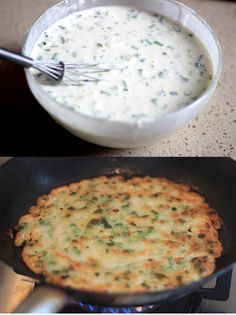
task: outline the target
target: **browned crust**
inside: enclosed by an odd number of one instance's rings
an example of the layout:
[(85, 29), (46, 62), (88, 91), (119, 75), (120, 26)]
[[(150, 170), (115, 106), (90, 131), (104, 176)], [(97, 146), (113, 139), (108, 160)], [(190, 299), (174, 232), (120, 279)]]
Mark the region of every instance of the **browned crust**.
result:
[[(130, 281), (137, 281), (138, 275), (134, 272), (127, 274), (117, 272), (108, 276), (102, 283), (96, 284), (88, 280), (91, 274), (98, 270), (100, 262), (90, 257), (85, 264), (76, 262), (65, 253), (53, 251), (53, 257), (62, 261), (69, 267), (69, 272), (72, 276), (53, 274), (48, 271), (42, 251), (46, 245), (41, 240), (40, 230), (31, 227), (49, 214), (55, 207), (54, 203), (57, 202), (57, 212), (63, 211), (65, 221), (70, 218), (75, 207), (72, 196), (77, 195), (90, 199), (90, 193), (94, 193), (95, 202), (100, 199), (95, 196), (103, 196), (101, 192), (106, 191), (106, 196), (111, 196), (117, 202), (124, 202), (127, 196), (147, 200), (160, 197), (159, 212), (162, 213), (162, 209), (171, 209), (174, 204), (178, 205), (185, 204), (184, 208), (180, 211), (172, 210), (168, 215), (176, 225), (193, 223), (187, 232), (180, 232), (161, 230), (160, 235), (165, 254), (165, 258), (171, 256), (173, 265), (184, 265), (185, 259), (179, 254), (184, 244), (187, 244), (187, 255), (191, 256), (190, 263), (193, 270), (197, 271), (200, 277), (206, 277), (214, 271), (215, 265), (215, 259), (221, 255), (223, 249), (218, 237), (218, 231), (223, 225), (222, 220), (215, 210), (211, 209), (203, 196), (191, 191), (189, 185), (176, 183), (164, 178), (136, 177), (126, 180), (121, 176), (108, 177), (102, 176), (94, 179), (84, 179), (79, 182), (55, 188), (48, 194), (38, 198), (36, 204), (30, 208), (28, 214), (21, 217), (17, 227), (28, 226), (16, 234), (15, 245), (19, 246), (26, 243), (22, 253), (23, 260), (31, 270), (38, 274), (44, 274), (47, 280), (63, 286), (68, 286), (78, 289), (98, 291), (115, 291), (139, 292), (152, 290), (156, 287), (158, 282), (163, 284), (160, 289), (173, 288), (185, 283), (191, 282), (191, 272), (183, 267), (181, 270), (162, 271), (166, 269), (155, 259), (146, 259), (149, 254), (148, 248), (156, 241), (148, 238), (139, 239), (140, 246), (144, 245), (147, 247), (139, 250), (138, 257), (144, 257), (143, 267), (146, 273), (150, 273), (148, 283), (136, 283), (135, 288), (128, 285)], [(146, 226), (154, 226), (159, 229), (166, 226), (166, 219), (161, 217), (157, 219), (150, 212), (150, 205), (143, 203), (142, 208), (142, 215), (134, 213), (127, 219), (128, 229), (127, 236), (136, 237), (144, 221)], [(133, 262), (133, 252), (118, 247), (108, 248), (113, 257), (129, 259)], [(105, 198), (101, 206), (108, 209), (106, 213), (108, 217), (119, 218), (122, 208), (116, 207), (109, 207), (109, 201)], [(72, 245), (84, 250), (88, 244), (89, 238), (83, 236), (72, 239)], [(100, 208), (92, 215), (95, 221), (101, 220)], [(113, 239), (108, 235), (103, 235), (100, 242), (109, 242)], [(120, 193), (119, 188), (124, 183), (127, 191)], [(31, 253), (34, 246), (38, 248), (39, 254)], [(88, 275), (88, 279), (84, 276), (79, 278), (77, 274)], [(123, 279), (119, 284), (116, 279)], [(71, 199), (68, 204), (67, 198)]]

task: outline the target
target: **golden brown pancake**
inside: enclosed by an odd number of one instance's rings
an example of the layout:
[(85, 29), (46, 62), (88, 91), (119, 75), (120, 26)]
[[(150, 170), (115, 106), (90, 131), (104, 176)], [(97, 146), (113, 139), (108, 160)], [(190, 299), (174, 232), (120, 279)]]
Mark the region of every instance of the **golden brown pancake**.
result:
[(176, 183), (163, 178), (137, 177), (126, 180), (122, 176), (108, 177), (102, 177), (87, 179), (54, 189), (47, 195), (41, 196), (35, 205), (30, 208), (29, 213), (21, 217), (18, 224), (15, 245), (20, 246), (24, 245), (22, 256), (25, 263), (35, 274), (44, 274), (47, 281), (75, 289), (102, 292), (134, 292), (155, 291), (173, 288), (198, 280), (209, 275), (214, 271), (216, 258), (220, 256), (222, 251), (222, 246), (218, 238), (218, 230), (222, 225), (222, 221), (216, 212), (210, 208), (203, 197), (196, 193), (191, 191), (189, 185)]

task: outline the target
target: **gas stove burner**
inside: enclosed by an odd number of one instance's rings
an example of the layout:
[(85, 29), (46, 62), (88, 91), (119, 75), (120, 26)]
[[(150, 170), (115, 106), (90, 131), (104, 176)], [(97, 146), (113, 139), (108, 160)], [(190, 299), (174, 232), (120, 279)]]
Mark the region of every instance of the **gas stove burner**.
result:
[(158, 307), (157, 306), (157, 305), (136, 306), (130, 307), (106, 307), (88, 304), (77, 302), (78, 307), (84, 312), (87, 313), (121, 313), (125, 314), (134, 313), (147, 313), (151, 312)]
[(156, 304), (139, 306), (124, 307), (102, 306), (84, 303), (75, 300), (71, 301), (69, 305), (60, 312), (62, 313), (108, 313), (106, 314), (113, 313), (121, 313), (126, 314), (141, 313), (139, 314), (146, 313), (186, 313), (191, 312), (196, 313), (200, 311), (201, 307), (201, 299), (195, 298), (193, 300), (191, 296), (187, 296), (187, 297), (180, 299), (176, 301), (169, 301), (168, 303), (160, 304), (161, 303)]
[(140, 306), (126, 307), (120, 307), (102, 306), (84, 303), (79, 300), (72, 298), (68, 305), (59, 313), (75, 313), (79, 314), (84, 313), (121, 313), (125, 314), (140, 313), (140, 314), (145, 313), (200, 313), (203, 311), (202, 299), (209, 300), (221, 301), (225, 301), (229, 298), (230, 288), (231, 282), (232, 270), (229, 270), (228, 272), (217, 277), (216, 284), (214, 288), (202, 288), (196, 291), (184, 296), (180, 298), (176, 297), (175, 299), (160, 303), (156, 304)]

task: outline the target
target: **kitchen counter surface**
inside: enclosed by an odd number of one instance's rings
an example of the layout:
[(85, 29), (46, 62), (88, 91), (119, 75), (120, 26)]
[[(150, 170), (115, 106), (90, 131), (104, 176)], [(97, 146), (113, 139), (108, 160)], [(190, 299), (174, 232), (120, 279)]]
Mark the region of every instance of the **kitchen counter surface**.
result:
[[(192, 8), (209, 23), (216, 33), (221, 44), (223, 53), (223, 69), (217, 89), (207, 108), (195, 119), (174, 134), (152, 144), (134, 149), (119, 150), (103, 148), (90, 144), (75, 137), (56, 124), (44, 111), (34, 99), (27, 86), (22, 69), (8, 63), (0, 62), (1, 109), (0, 122), (0, 131), (1, 153), (6, 155), (47, 154), (70, 154), (116, 156), (230, 156), (236, 159), (236, 87), (235, 83), (236, 75), (236, 3), (229, 1), (199, 0), (184, 0), (183, 2)], [(32, 23), (47, 7), (59, 1), (53, 0), (9, 0), (0, 2), (0, 30), (0, 42), (2, 47), (20, 51), (24, 38), (27, 29)]]

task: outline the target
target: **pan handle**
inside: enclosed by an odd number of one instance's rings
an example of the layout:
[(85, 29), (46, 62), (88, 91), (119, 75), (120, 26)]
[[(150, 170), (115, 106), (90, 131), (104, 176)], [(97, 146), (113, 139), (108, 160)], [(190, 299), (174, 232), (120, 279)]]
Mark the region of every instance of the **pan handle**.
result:
[(59, 311), (66, 303), (68, 299), (68, 297), (65, 292), (62, 291), (48, 286), (41, 286), (36, 288), (35, 288), (33, 292), (15, 309), (13, 313), (55, 313)]

